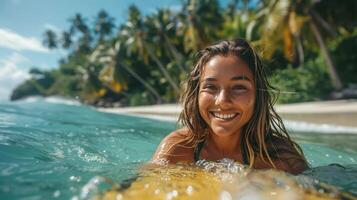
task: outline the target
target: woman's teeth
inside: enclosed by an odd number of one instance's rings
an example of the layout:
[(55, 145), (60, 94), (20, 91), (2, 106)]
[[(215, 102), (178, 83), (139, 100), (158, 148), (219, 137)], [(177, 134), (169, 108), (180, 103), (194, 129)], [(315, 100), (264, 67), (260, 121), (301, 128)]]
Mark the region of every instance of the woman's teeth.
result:
[(212, 112), (212, 113), (214, 117), (226, 120), (232, 119), (239, 114), (236, 113), (232, 114), (224, 114), (216, 113)]

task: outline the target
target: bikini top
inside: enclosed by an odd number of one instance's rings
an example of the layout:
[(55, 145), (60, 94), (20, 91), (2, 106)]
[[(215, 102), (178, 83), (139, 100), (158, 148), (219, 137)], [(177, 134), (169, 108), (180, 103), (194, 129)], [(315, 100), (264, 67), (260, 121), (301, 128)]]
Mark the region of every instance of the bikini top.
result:
[(195, 163), (200, 160), (200, 154), (202, 149), (204, 145), (205, 140), (204, 142), (204, 140), (202, 141), (201, 142), (197, 144), (196, 148), (194, 150), (194, 161)]

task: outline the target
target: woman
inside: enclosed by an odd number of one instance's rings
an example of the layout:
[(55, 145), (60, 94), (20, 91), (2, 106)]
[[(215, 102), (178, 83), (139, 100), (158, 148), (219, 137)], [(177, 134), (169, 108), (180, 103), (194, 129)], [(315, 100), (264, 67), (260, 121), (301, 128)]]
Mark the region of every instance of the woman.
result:
[(274, 102), (269, 91), (273, 91), (267, 80), (261, 61), (251, 46), (243, 39), (228, 41), (222, 41), (205, 49), (199, 53), (199, 58), (192, 72), (190, 73), (181, 97), (181, 102), (183, 106), (183, 110), (180, 115), (179, 120), (185, 127), (173, 132), (164, 138), (153, 157), (153, 162), (184, 163), (193, 163), (201, 159), (216, 161), (225, 158), (229, 158), (256, 169), (273, 168), (295, 174), (304, 171), (308, 166), (301, 149), (289, 136), (281, 119), (275, 111), (273, 106)]

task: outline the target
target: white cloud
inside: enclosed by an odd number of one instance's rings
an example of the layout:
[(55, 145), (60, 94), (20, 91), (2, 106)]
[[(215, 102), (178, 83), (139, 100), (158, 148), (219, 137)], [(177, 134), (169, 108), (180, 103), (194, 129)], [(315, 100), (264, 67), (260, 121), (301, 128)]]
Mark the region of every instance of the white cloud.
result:
[(15, 87), (26, 79), (28, 79), (30, 76), (28, 72), (28, 69), (21, 69), (18, 65), (19, 63), (28, 62), (28, 58), (25, 57), (20, 54), (15, 52), (8, 57), (0, 61), (0, 99), (8, 99), (11, 92)]
[(25, 37), (18, 34), (10, 30), (0, 28), (0, 47), (2, 47), (20, 51), (21, 50), (27, 50), (41, 52), (47, 53), (49, 50), (43, 46), (39, 40), (33, 37)]

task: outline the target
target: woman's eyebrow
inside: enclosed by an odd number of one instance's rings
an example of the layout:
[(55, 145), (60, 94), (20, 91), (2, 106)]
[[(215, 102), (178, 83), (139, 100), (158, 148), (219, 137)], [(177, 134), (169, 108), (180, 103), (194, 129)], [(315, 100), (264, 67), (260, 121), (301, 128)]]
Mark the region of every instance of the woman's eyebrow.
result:
[(251, 81), (247, 76), (243, 75), (241, 76), (236, 76), (231, 78), (231, 80), (244, 80)]
[(217, 79), (209, 77), (205, 78), (203, 78), (205, 79), (201, 81), (204, 82), (202, 81), (208, 82), (213, 81), (217, 81)]
[[(231, 78), (231, 80), (242, 80), (251, 81), (247, 76), (243, 75), (239, 76), (236, 76)], [(203, 82), (210, 82), (217, 81), (217, 79), (211, 77), (207, 77), (208, 78), (204, 78), (204, 80), (201, 81)]]

